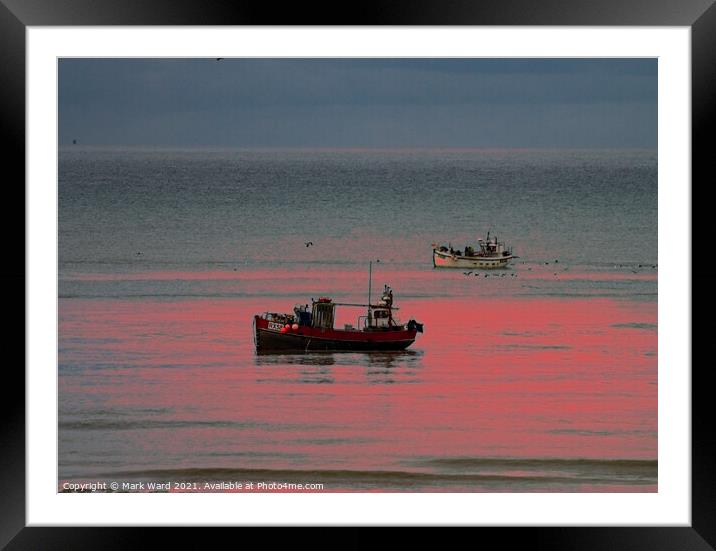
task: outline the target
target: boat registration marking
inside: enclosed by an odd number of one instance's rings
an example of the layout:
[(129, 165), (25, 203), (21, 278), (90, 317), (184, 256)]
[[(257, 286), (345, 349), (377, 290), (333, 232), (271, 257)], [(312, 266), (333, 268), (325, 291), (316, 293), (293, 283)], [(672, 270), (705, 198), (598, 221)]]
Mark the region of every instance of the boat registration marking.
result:
[(283, 328), (283, 324), (272, 322), (268, 322), (268, 329), (277, 330), (279, 330)]

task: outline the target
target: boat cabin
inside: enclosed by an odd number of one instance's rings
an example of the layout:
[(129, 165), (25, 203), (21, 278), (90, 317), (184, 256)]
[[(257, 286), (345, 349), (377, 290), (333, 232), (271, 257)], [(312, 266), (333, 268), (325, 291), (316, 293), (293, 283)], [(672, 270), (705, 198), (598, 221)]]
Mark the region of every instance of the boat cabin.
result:
[(398, 325), (393, 318), (392, 312), (393, 310), (393, 291), (389, 286), (385, 285), (381, 298), (376, 305), (368, 305), (368, 313), (365, 325), (366, 329), (373, 329), (377, 330), (390, 328)]
[(372, 310), (372, 316), (368, 316), (368, 327), (377, 328), (387, 328), (390, 326), (391, 318), (391, 314), (389, 308), (375, 307), (370, 310)]
[(505, 247), (504, 243), (499, 243), (494, 235), (491, 239), (488, 231), (488, 236), (486, 242), (479, 238), (478, 243), (480, 249), (480, 253), (487, 256), (503, 254), (505, 251)]
[(312, 316), (312, 326), (317, 328), (332, 329), (334, 324), (335, 316), (335, 308), (336, 304), (329, 298), (323, 297), (318, 299), (318, 301), (313, 302), (311, 318)]

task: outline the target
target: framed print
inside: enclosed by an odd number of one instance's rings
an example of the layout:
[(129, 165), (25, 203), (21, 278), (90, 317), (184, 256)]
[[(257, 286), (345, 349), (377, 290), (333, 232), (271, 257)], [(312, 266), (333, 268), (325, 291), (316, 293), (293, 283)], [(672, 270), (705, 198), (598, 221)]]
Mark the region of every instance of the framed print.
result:
[[(26, 273), (27, 294), (25, 423), (10, 423), (5, 503), (8, 548), (36, 547), (50, 541), (92, 548), (114, 531), (140, 542), (139, 526), (497, 526), (500, 535), (550, 547), (707, 548), (712, 543), (713, 455), (698, 371), (691, 368), (691, 183), (705, 159), (704, 134), (710, 114), (714, 9), (702, 2), (675, 10), (660, 5), (641, 15), (637, 6), (532, 14), (502, 7), (393, 10), (361, 26), (259, 26), (271, 20), (186, 5), (163, 11), (80, 6), (2, 5), (9, 161), (21, 163), (26, 177)], [(22, 400), (6, 419), (22, 419)]]

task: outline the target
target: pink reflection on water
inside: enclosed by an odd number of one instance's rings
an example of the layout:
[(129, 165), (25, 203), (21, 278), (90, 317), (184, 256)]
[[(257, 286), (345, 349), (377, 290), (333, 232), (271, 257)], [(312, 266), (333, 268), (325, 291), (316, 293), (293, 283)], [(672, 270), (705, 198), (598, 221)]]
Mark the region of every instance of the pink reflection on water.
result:
[[(408, 352), (400, 354), (332, 354), (256, 356), (252, 346), (251, 315), (267, 310), (287, 311), (307, 297), (170, 300), (60, 300), (60, 360), (61, 466), (78, 476), (70, 453), (81, 448), (88, 457), (98, 457), (97, 466), (85, 465), (87, 471), (208, 468), (442, 472), (443, 467), (424, 462), (433, 458), (467, 457), (657, 459), (657, 303), (607, 299), (497, 298), (472, 294), (462, 298), (398, 299), (402, 318), (423, 321), (426, 330)], [(655, 491), (655, 484), (635, 488), (626, 484), (610, 486), (608, 491)], [(470, 474), (485, 474), (484, 467), (468, 468)], [(519, 477), (522, 470), (505, 468), (503, 472)], [(587, 482), (576, 492), (601, 487)], [(276, 274), (252, 273), (253, 280)], [(297, 289), (287, 282), (286, 293)], [(109, 455), (115, 463), (101, 463)]]

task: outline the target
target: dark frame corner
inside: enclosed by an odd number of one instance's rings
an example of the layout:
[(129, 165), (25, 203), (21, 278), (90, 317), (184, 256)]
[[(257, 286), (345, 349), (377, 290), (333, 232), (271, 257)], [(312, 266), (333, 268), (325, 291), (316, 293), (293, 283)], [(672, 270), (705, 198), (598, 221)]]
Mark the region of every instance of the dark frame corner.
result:
[[(125, 0), (0, 0), (0, 86), (4, 160), (15, 167), (17, 175), (25, 175), (25, 32), (27, 26), (94, 25), (259, 25), (263, 24), (492, 25), (689, 26), (692, 31), (692, 179), (705, 180), (712, 155), (707, 134), (713, 133), (716, 81), (716, 7), (711, 0), (656, 0), (646, 3), (636, 0), (544, 0), (537, 9), (531, 0), (500, 0), (439, 2), (435, 0), (366, 2), (350, 16), (336, 15), (335, 10), (301, 6), (298, 10), (287, 6), (278, 11), (270, 4), (223, 2), (206, 3), (187, 0), (156, 0), (142, 3)], [(614, 528), (485, 528), (480, 531), (481, 543), (485, 535), (501, 545), (556, 549), (707, 550), (716, 548), (716, 477), (715, 433), (710, 425), (711, 386), (705, 381), (706, 364), (692, 371), (692, 527)], [(165, 544), (169, 529), (113, 528), (25, 528), (25, 419), (24, 374), (15, 363), (8, 363), (5, 370), (6, 399), (2, 401), (3, 468), (0, 472), (0, 545), (12, 549), (79, 549), (147, 547), (155, 542)], [(1, 277), (7, 286), (25, 287), (25, 240), (6, 241), (6, 267)], [(371, 529), (350, 528), (337, 535), (332, 531), (309, 535), (311, 546), (323, 541), (357, 549), (373, 539)], [(25, 302), (19, 293), (8, 293), (11, 301), (22, 303), (22, 322), (11, 325), (8, 343), (24, 341)], [(181, 531), (182, 545), (209, 547), (207, 530)], [(5, 179), (5, 191), (13, 193), (13, 205), (25, 204), (24, 187), (19, 185), (20, 176)], [(287, 536), (271, 535), (272, 543), (296, 543), (296, 529)], [(18, 228), (11, 216), (2, 220), (6, 236)], [(704, 324), (693, 330), (705, 332)], [(694, 236), (709, 235), (691, 230)], [(24, 227), (25, 208), (20, 216)], [(417, 532), (422, 542), (425, 534)]]

